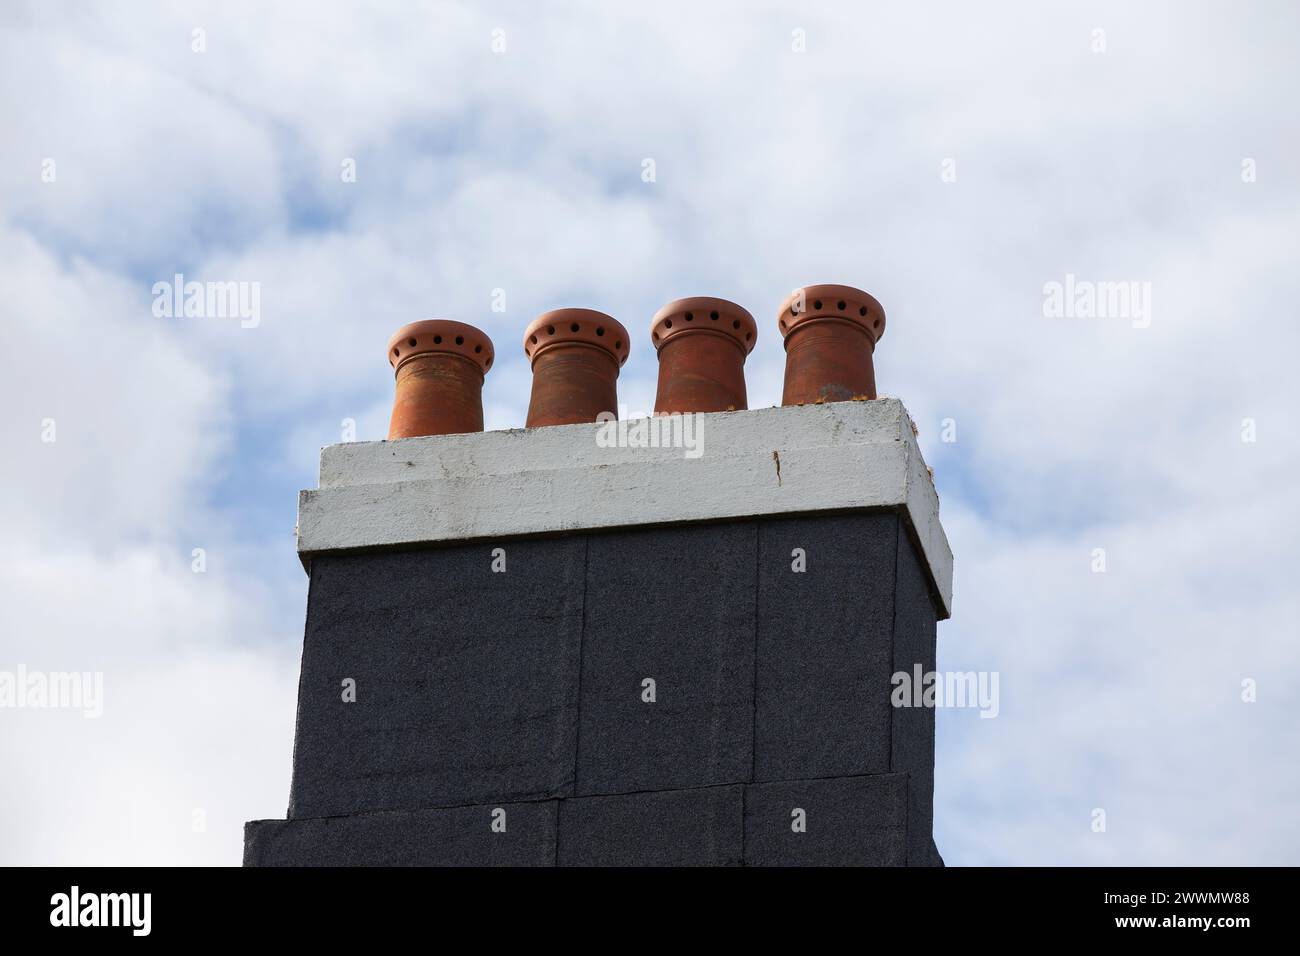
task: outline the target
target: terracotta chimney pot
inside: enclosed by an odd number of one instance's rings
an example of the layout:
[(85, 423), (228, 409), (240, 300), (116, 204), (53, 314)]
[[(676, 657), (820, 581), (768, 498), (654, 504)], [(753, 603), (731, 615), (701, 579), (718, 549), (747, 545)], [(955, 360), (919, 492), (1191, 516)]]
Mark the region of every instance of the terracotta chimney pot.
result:
[(607, 314), (589, 309), (565, 308), (545, 313), (534, 320), (525, 330), (523, 346), (533, 371), (532, 391), (526, 424), (528, 428), (596, 421), (603, 411), (617, 416), (617, 378), (630, 353), (630, 336), (623, 325)]
[(484, 426), (481, 393), (485, 374), (491, 367), (494, 356), (493, 344), (485, 333), (470, 325), (449, 320), (433, 319), (413, 323), (400, 328), (388, 342), (388, 359), (395, 370), (396, 390), (388, 439), (483, 431)]
[(874, 346), (884, 332), (886, 323), (884, 310), (876, 299), (864, 291), (848, 286), (825, 284), (808, 286), (796, 291), (783, 302), (778, 315), (778, 324), (787, 352), (782, 403), (787, 406), (877, 397), (873, 363)]
[(690, 297), (671, 302), (656, 312), (651, 325), (652, 340), (658, 353), (659, 371), (655, 408), (656, 414), (742, 410), (748, 407), (743, 365), (757, 342), (757, 325), (749, 312), (737, 304), (724, 299), (709, 297)]

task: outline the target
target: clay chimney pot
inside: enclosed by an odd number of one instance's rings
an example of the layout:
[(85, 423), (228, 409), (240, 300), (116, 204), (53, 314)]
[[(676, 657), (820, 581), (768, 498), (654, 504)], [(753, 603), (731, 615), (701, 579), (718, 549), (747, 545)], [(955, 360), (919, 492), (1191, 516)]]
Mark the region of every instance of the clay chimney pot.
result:
[(601, 412), (617, 416), (617, 378), (630, 353), (630, 336), (623, 325), (607, 314), (589, 309), (566, 308), (548, 312), (536, 318), (525, 330), (523, 348), (533, 370), (532, 390), (526, 424), (528, 428), (596, 421)]
[(671, 302), (660, 309), (651, 322), (651, 336), (659, 358), (659, 372), (655, 408), (656, 414), (742, 410), (748, 408), (743, 366), (757, 339), (757, 325), (749, 312), (737, 304), (724, 299), (709, 297), (690, 297)]
[(422, 436), (483, 431), (483, 417), (481, 393), (485, 374), (491, 367), (494, 357), (493, 343), (484, 332), (468, 324), (442, 319), (433, 319), (412, 323), (401, 328), (389, 340), (387, 353), (390, 364), (395, 370), (396, 389), (388, 440)]
[(873, 360), (874, 347), (884, 332), (886, 323), (884, 310), (876, 299), (864, 291), (848, 286), (825, 284), (804, 287), (785, 299), (778, 313), (778, 326), (787, 352), (782, 405), (792, 405), (877, 398)]

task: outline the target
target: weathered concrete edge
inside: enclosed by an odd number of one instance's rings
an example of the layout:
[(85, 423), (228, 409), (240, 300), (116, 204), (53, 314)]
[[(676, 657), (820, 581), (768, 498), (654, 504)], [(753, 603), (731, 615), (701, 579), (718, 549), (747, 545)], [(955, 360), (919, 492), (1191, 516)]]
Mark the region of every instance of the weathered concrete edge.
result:
[(940, 520), (940, 504), (931, 473), (922, 455), (909, 419), (901, 440), (908, 446), (908, 459), (906, 505), (905, 511), (930, 572), (931, 582), (942, 609), (941, 620), (951, 617), (952, 592), (953, 554)]
[[(682, 459), (681, 448), (603, 448), (595, 441), (598, 427), (595, 423), (405, 439), (400, 441), (356, 442), (329, 445), (321, 450), (319, 485), (320, 489), (423, 479), (452, 479), (560, 468), (595, 467), (633, 462), (652, 463)], [(704, 458), (828, 445), (865, 444), (892, 441), (911, 434), (910, 418), (899, 399), (874, 400), (703, 414), (698, 417), (704, 440)]]
[(638, 459), (604, 464), (584, 464), (465, 477), (431, 478), (338, 486), (300, 493), (298, 547), (305, 565), (313, 555), (327, 552), (448, 541), (864, 508), (895, 508), (904, 513), (924, 556), (944, 619), (951, 614), (952, 555), (939, 520), (937, 496), (904, 411), (903, 426), (890, 441), (812, 446), (804, 434), (804, 447), (770, 448), (697, 458)]

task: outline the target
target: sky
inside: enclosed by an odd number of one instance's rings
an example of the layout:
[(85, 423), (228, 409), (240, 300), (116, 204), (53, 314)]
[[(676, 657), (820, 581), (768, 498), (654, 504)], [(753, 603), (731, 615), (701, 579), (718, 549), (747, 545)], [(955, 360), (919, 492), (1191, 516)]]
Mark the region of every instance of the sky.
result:
[[(784, 360), (774, 314), (792, 288), (830, 281), (870, 290), (889, 316), (875, 359), (879, 390), (907, 404), (934, 475), (955, 560), (953, 618), (939, 625), (939, 669), (999, 674), (999, 716), (950, 708), (937, 713), (936, 841), (949, 865), (1300, 864), (1297, 641), (1296, 356), (1300, 351), (1299, 9), (1282, 3), (564, 3), (251, 3), (4, 3), (0, 18), (0, 670), (102, 672), (102, 717), (72, 709), (0, 708), (0, 864), (239, 864), (243, 821), (285, 814), (307, 580), (293, 550), (297, 490), (315, 487), (321, 445), (384, 438), (394, 385), (384, 346), (396, 327), (429, 316), (464, 320), (489, 332), (498, 354), (483, 391), (488, 429), (523, 426), (530, 384), (521, 331), (541, 311), (571, 305), (608, 311), (634, 332), (619, 398), (635, 412), (652, 408), (657, 367), (647, 328), (656, 308), (681, 295), (719, 295), (747, 306), (761, 331), (746, 368), (751, 408), (779, 404)], [(258, 319), (156, 315), (154, 285), (179, 273), (189, 281), (257, 283)], [(1046, 289), (1130, 282), (1135, 297), (1120, 315), (1054, 314)]]

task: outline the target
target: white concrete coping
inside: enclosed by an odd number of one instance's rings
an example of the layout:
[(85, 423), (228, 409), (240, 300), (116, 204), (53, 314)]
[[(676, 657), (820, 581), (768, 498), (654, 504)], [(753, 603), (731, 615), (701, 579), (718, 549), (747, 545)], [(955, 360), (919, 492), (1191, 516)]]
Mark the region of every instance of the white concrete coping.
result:
[[(320, 489), (300, 492), (297, 548), (306, 566), (313, 555), (335, 551), (499, 537), (825, 511), (889, 508), (902, 514), (923, 555), (944, 619), (951, 614), (952, 554), (939, 519), (939, 500), (904, 406), (896, 398), (702, 414), (689, 423), (702, 438), (698, 454), (682, 447), (632, 447), (641, 419), (603, 425), (597, 423), (333, 445), (321, 450)], [(611, 443), (618, 425), (626, 426), (627, 442)]]

